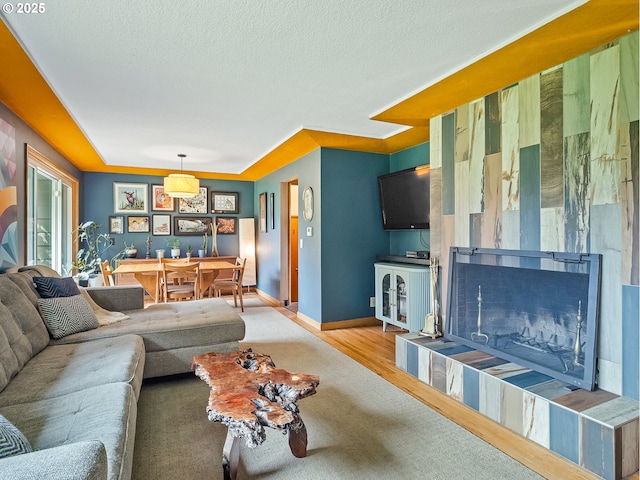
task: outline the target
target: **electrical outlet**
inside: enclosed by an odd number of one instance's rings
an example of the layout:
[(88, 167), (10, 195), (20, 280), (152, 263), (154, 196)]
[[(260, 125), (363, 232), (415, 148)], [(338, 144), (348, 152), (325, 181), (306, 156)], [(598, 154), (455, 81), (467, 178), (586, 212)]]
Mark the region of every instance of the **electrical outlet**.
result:
[(370, 297), (369, 302), (369, 306), (371, 307), (375, 307), (376, 305), (376, 300), (375, 302), (376, 298), (374, 297)]

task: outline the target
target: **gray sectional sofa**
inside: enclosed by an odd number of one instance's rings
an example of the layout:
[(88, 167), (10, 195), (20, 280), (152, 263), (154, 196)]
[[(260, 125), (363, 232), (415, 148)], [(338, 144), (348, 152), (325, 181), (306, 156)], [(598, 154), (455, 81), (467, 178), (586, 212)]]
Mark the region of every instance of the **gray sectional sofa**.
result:
[[(143, 290), (139, 287), (105, 287), (87, 290), (91, 297), (87, 303), (97, 313), (104, 312), (100, 306), (121, 311), (129, 318), (121, 319), (117, 316), (97, 327), (53, 339), (43, 318), (41, 299), (32, 277), (57, 276), (51, 269), (35, 266), (0, 275), (0, 455), (16, 446), (12, 439), (3, 443), (3, 434), (15, 427), (19, 438), (21, 432), (28, 453), (21, 453), (0, 458), (0, 479), (128, 479), (131, 475), (136, 426), (137, 402), (144, 378), (190, 372), (192, 356), (212, 351), (227, 352), (238, 349), (245, 332), (244, 322), (234, 309), (221, 299), (207, 299), (188, 302), (152, 305), (144, 309)], [(18, 441), (19, 450), (24, 446)]]

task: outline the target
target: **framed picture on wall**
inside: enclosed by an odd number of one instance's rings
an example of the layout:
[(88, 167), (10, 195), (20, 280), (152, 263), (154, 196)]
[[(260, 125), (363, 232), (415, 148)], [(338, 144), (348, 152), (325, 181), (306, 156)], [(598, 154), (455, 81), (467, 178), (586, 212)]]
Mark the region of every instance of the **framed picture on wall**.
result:
[(270, 193), (269, 200), (270, 222), (270, 227), (273, 231), (275, 228), (275, 195), (274, 193)]
[(203, 234), (209, 230), (211, 223), (211, 217), (184, 217), (174, 216), (174, 236), (182, 235), (186, 236), (189, 235), (194, 236)]
[(109, 234), (124, 234), (124, 216), (109, 216)]
[(128, 233), (146, 233), (150, 231), (149, 218), (148, 216), (127, 216), (128, 226)]
[(259, 228), (261, 233), (267, 233), (267, 192), (259, 194)]
[(171, 216), (167, 214), (154, 214), (152, 218), (152, 234), (160, 236), (165, 235), (171, 235)]
[(236, 224), (237, 220), (236, 217), (216, 217), (217, 234), (236, 234)]
[(164, 192), (164, 185), (152, 185), (152, 210), (157, 211), (168, 211), (172, 212), (175, 211), (175, 199), (171, 197)]
[(211, 213), (230, 214), (239, 214), (239, 193), (235, 192), (216, 192), (211, 192)]
[(208, 187), (200, 187), (200, 193), (194, 197), (184, 198), (179, 198), (179, 213), (196, 214), (208, 214)]
[(125, 183), (113, 182), (113, 189), (114, 213), (125, 213), (129, 214), (142, 213), (148, 213), (148, 184), (138, 183)]

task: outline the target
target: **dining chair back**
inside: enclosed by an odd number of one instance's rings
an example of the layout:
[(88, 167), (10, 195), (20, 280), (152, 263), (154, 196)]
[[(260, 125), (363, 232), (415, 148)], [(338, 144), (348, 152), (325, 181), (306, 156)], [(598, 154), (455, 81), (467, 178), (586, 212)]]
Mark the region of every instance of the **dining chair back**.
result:
[(100, 263), (100, 268), (103, 278), (103, 282), (105, 286), (115, 286), (115, 283), (113, 273), (109, 260), (106, 260)]
[(163, 262), (162, 277), (160, 284), (161, 293), (165, 302), (172, 300), (197, 299), (199, 295), (200, 272), (198, 263), (183, 263), (185, 262), (173, 263)]

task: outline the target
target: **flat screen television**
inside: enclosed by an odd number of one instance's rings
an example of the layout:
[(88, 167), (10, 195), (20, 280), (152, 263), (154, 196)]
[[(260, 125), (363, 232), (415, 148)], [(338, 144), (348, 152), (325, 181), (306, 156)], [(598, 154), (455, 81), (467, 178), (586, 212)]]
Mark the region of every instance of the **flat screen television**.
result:
[(430, 169), (428, 164), (383, 175), (378, 177), (379, 195), (384, 230), (419, 229), (430, 229)]

